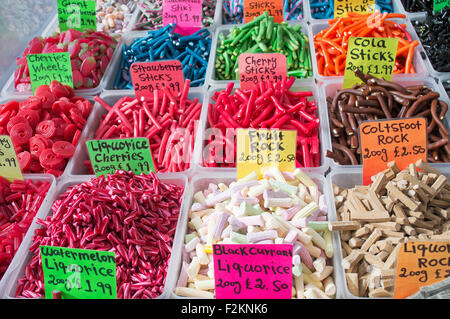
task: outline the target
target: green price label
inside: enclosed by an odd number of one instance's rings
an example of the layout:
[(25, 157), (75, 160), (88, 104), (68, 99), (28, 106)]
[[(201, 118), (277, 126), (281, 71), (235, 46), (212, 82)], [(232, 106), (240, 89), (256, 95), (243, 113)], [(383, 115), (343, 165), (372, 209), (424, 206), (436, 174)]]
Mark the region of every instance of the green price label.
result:
[(73, 29), (77, 30), (82, 31), (86, 29), (97, 30), (96, 21), (96, 0), (57, 0), (58, 12), (58, 17), (60, 32), (65, 31), (69, 29)]
[(1, 176), (11, 181), (18, 180), (24, 180), (16, 153), (12, 142), (10, 136), (4, 135), (0, 135), (0, 176)]
[(32, 89), (34, 95), (35, 89), (41, 85), (49, 85), (54, 80), (73, 88), (73, 81), (71, 64), (69, 52), (57, 52), (59, 53), (31, 54), (27, 55), (27, 59)]
[(61, 299), (117, 299), (116, 270), (115, 252), (48, 246), (40, 246), (40, 251), (44, 276), (45, 296), (48, 299), (53, 299), (52, 293), (55, 289), (61, 292)]
[(434, 0), (433, 3), (433, 10), (434, 12), (438, 12), (447, 7), (450, 7), (450, 0)]
[(148, 138), (129, 138), (127, 139), (92, 140), (86, 142), (93, 169), (97, 177), (103, 175), (112, 174), (119, 170), (132, 171), (137, 175), (142, 173), (147, 174), (155, 171), (149, 144)]
[(344, 89), (353, 87), (353, 85), (363, 83), (356, 75), (354, 71), (358, 68), (362, 73), (372, 75), (378, 78), (383, 78), (388, 81), (391, 81), (396, 57), (398, 43), (398, 39), (394, 38), (379, 38), (357, 37), (350, 37), (348, 46), (345, 69), (343, 87)]

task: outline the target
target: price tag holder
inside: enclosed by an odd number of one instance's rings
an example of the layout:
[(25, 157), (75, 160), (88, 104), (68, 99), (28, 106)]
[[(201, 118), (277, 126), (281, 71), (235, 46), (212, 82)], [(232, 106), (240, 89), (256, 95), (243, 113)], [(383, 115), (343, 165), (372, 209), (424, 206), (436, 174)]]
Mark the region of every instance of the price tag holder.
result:
[(286, 56), (280, 53), (268, 53), (252, 54), (244, 53), (239, 56), (239, 70), (240, 86), (242, 90), (252, 89), (255, 85), (262, 81), (281, 82), (287, 75), (287, 63)]
[(297, 136), (297, 131), (293, 130), (279, 130), (257, 129), (243, 129), (237, 128), (237, 178), (240, 179), (255, 171), (261, 179), (263, 176), (264, 172), (275, 166), (281, 171), (294, 171), (295, 167), (296, 142)]
[(389, 120), (367, 121), (361, 123), (359, 133), (362, 153), (363, 175), (363, 184), (367, 185), (371, 184), (371, 176), (375, 175), (387, 168), (387, 163), (395, 160), (396, 164), (400, 170), (407, 168), (410, 163), (414, 163), (420, 159), (426, 162), (427, 154), (427, 123), (425, 118), (406, 118), (405, 119)]
[(274, 22), (279, 23), (283, 22), (283, 0), (244, 0), (244, 19), (245, 23), (249, 23), (255, 18), (263, 14), (264, 11), (267, 11), (269, 15), (274, 17)]
[(167, 24), (174, 23), (176, 24), (175, 32), (179, 33), (183, 35), (189, 35), (197, 31), (202, 28), (202, 0), (163, 0), (163, 25), (166, 26)]
[(354, 85), (362, 83), (362, 81), (356, 76), (354, 72), (357, 68), (363, 73), (372, 75), (378, 78), (383, 78), (388, 81), (391, 81), (395, 62), (398, 43), (398, 38), (377, 38), (355, 37), (350, 37), (348, 47), (345, 67), (343, 89), (350, 88)]
[(347, 17), (347, 12), (353, 12), (361, 14), (373, 13), (375, 10), (375, 0), (334, 0), (334, 13), (335, 17)]
[(73, 88), (73, 81), (72, 70), (69, 52), (56, 52), (58, 53), (31, 54), (27, 55), (27, 60), (33, 94), (39, 85), (49, 85), (54, 80)]
[(10, 136), (4, 135), (0, 135), (0, 176), (1, 176), (11, 181), (18, 180), (24, 180), (18, 159), (12, 142)]
[(247, 244), (243, 245), (237, 244), (213, 244), (213, 251), (215, 288), (215, 295), (217, 299), (292, 299), (292, 245), (288, 244)]
[(450, 0), (434, 0), (433, 3), (433, 12), (439, 12), (443, 9), (450, 7)]
[(86, 29), (97, 30), (96, 7), (96, 0), (57, 0), (58, 15), (59, 27), (61, 32), (71, 29), (82, 31)]
[(394, 292), (394, 299), (402, 299), (412, 295), (419, 291), (421, 287), (430, 285), (441, 281), (450, 276), (450, 266), (449, 262), (450, 250), (450, 241), (409, 241), (402, 244), (398, 254)]
[(42, 267), (44, 276), (45, 296), (46, 299), (53, 299), (51, 291), (58, 290), (62, 292), (62, 299), (117, 299), (115, 252), (71, 248), (51, 246), (40, 246), (40, 251), (42, 262)]
[(143, 97), (153, 98), (153, 90), (160, 90), (166, 87), (173, 93), (177, 94), (182, 90), (184, 83), (183, 69), (180, 61), (176, 60), (170, 60), (166, 61), (137, 63), (133, 63), (130, 70), (132, 81), (136, 96), (139, 99)]
[(97, 177), (102, 175), (113, 174), (118, 170), (132, 171), (137, 175), (142, 174), (140, 173), (148, 174), (155, 171), (149, 144), (148, 138), (129, 138), (127, 139), (92, 140), (87, 141), (86, 143), (93, 169)]

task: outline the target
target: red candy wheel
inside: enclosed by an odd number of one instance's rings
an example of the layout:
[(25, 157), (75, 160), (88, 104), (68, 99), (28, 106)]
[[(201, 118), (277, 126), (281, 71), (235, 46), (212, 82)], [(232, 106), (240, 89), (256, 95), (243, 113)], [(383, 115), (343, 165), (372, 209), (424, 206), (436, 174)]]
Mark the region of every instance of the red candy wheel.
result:
[(10, 131), (10, 136), (12, 141), (14, 145), (21, 145), (27, 143), (31, 137), (33, 133), (32, 129), (29, 124), (25, 123), (18, 123), (13, 126), (12, 127)]
[(32, 159), (31, 155), (28, 151), (24, 151), (22, 152), (17, 154), (17, 156), (20, 166), (21, 170), (23, 171), (27, 170), (30, 166)]
[(23, 106), (22, 104), (22, 109), (30, 109), (37, 110), (41, 108), (42, 104), (42, 103), (41, 99), (37, 96), (31, 96), (29, 97), (28, 97), (25, 104)]
[(8, 111), (17, 111), (19, 108), (19, 102), (18, 102), (14, 100), (12, 101), (8, 101), (10, 102), (5, 103), (1, 109), (0, 113), (6, 113)]
[(54, 169), (63, 168), (60, 166), (64, 166), (65, 162), (63, 158), (58, 157), (52, 150), (51, 148), (48, 148), (43, 150), (39, 157), (40, 164), (45, 168), (48, 169)]
[(47, 138), (51, 138), (55, 136), (56, 132), (56, 126), (53, 120), (44, 120), (46, 121), (42, 121), (37, 125), (36, 129), (36, 133), (40, 134)]
[(56, 131), (55, 136), (59, 137), (63, 137), (65, 129), (68, 124), (61, 118), (54, 118), (53, 121), (55, 125), (56, 129)]
[(8, 121), (6, 128), (9, 134), (10, 132), (12, 127), (16, 124), (20, 123), (24, 123), (30, 125), (28, 120), (24, 117), (19, 115), (17, 115), (13, 117)]
[(43, 169), (39, 161), (40, 160), (33, 159), (32, 160), (29, 166), (29, 170), (34, 173), (37, 173), (42, 172)]
[(64, 132), (64, 139), (68, 141), (72, 141), (75, 133), (77, 131), (77, 127), (76, 125), (71, 123), (66, 126)]
[(42, 92), (46, 92), (51, 93), (49, 85), (40, 85), (37, 89), (36, 87), (35, 94), (33, 95), (38, 96), (40, 96), (45, 93)]
[(55, 101), (55, 97), (53, 93), (49, 91), (43, 91), (39, 94), (41, 95), (36, 95), (36, 93), (35, 92), (35, 96), (39, 96), (40, 99), (42, 103), (42, 108), (45, 109), (51, 109), (52, 106)]
[(29, 147), (31, 154), (37, 157), (39, 157), (43, 150), (47, 148), (46, 142), (41, 138), (39, 136), (35, 136), (31, 138), (29, 142)]
[(53, 153), (55, 153), (58, 157), (65, 158), (71, 158), (73, 155), (75, 151), (75, 146), (70, 143), (71, 142), (63, 141), (58, 141), (53, 144), (52, 149)]
[(40, 119), (40, 115), (39, 111), (32, 109), (23, 109), (19, 111), (17, 115), (25, 117), (28, 121), (30, 125), (30, 126), (34, 127), (38, 124)]

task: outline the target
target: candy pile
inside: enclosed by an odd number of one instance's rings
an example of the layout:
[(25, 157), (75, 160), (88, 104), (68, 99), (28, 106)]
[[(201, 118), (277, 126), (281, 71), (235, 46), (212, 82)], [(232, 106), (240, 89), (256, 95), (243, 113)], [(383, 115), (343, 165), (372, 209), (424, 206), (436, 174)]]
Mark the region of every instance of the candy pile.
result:
[(288, 76), (294, 76), (298, 78), (307, 78), (312, 77), (312, 73), (311, 58), (309, 48), (309, 41), (307, 35), (302, 32), (299, 24), (292, 26), (286, 23), (274, 23), (273, 18), (265, 11), (262, 15), (241, 27), (233, 26), (226, 36), (221, 31), (218, 36), (217, 53), (215, 63), (215, 69), (216, 79), (221, 80), (239, 80), (238, 63), (238, 56), (243, 53), (281, 53), (287, 56), (287, 62)]
[[(259, 128), (297, 130), (297, 142), (296, 167), (315, 167), (320, 166), (320, 155), (319, 130), (320, 122), (317, 111), (318, 107), (315, 101), (307, 100), (314, 95), (311, 91), (298, 92), (290, 89), (296, 78), (291, 77), (275, 84), (271, 82), (261, 82), (251, 90), (244, 91), (238, 88), (233, 91), (233, 82), (229, 82), (226, 90), (214, 92), (212, 99), (215, 103), (210, 103), (207, 116), (209, 125), (212, 129), (213, 136), (207, 136), (207, 152), (203, 156), (203, 165), (209, 167), (235, 167), (236, 153), (234, 138), (235, 130), (229, 131), (229, 129), (244, 128)], [(219, 151), (225, 149), (226, 155), (224, 161), (223, 154)], [(216, 134), (215, 129), (219, 129), (221, 134)]]
[[(143, 0), (137, 4), (140, 11), (140, 14), (137, 23), (133, 27), (133, 31), (150, 30), (157, 30), (163, 27), (162, 11), (163, 1), (161, 0)], [(208, 27), (212, 25), (214, 21), (214, 17), (216, 8), (216, 0), (202, 0), (202, 27)]]
[(33, 253), (33, 257), (25, 269), (25, 276), (18, 281), (16, 297), (37, 298), (44, 296), (44, 281), (39, 252), (39, 245), (46, 245), (116, 252), (117, 298), (155, 298), (162, 293), (164, 286), (183, 193), (183, 187), (161, 182), (154, 173), (136, 176), (131, 172), (119, 171), (107, 177), (102, 176), (68, 188), (52, 205), (52, 214), (44, 220), (37, 220), (43, 227), (36, 230), (32, 245), (29, 250)]
[(175, 292), (179, 296), (207, 298), (214, 298), (214, 267), (212, 249), (212, 244), (293, 244), (292, 271), (293, 275), (292, 294), (293, 298), (333, 298), (336, 292), (333, 276), (334, 269), (331, 263), (333, 252), (331, 233), (328, 229), (327, 214), (327, 204), (316, 183), (299, 169), (292, 172), (281, 172), (276, 168), (259, 180), (256, 172), (228, 185), (210, 183), (207, 189), (196, 192), (194, 196), (195, 200), (189, 212), (188, 230), (183, 248), (182, 265)]
[[(177, 172), (189, 169), (193, 150), (197, 127), (202, 105), (197, 97), (192, 100), (187, 98), (189, 91), (190, 81), (186, 80), (180, 94), (174, 95), (166, 88), (154, 91), (154, 98), (141, 101), (131, 97), (124, 97), (118, 100), (112, 107), (99, 97), (94, 98), (108, 113), (104, 115), (94, 135), (94, 139), (107, 139), (120, 138), (143, 137), (149, 139), (154, 164), (157, 172)], [(92, 171), (91, 161), (87, 160), (84, 164)]]
[(429, 12), (423, 22), (417, 20), (413, 20), (412, 23), (418, 35), (428, 57), (434, 69), (439, 72), (450, 72), (450, 56), (448, 53), (450, 49), (450, 6), (438, 13)]
[(0, 134), (8, 134), (11, 138), (23, 173), (49, 173), (58, 177), (62, 174), (67, 163), (74, 153), (81, 132), (92, 109), (92, 104), (84, 98), (74, 95), (73, 89), (56, 81), (52, 81), (50, 85), (42, 85), (37, 88), (34, 95), (21, 102), (12, 100), (0, 106)]
[(136, 7), (137, 0), (97, 0), (96, 3), (97, 30), (110, 33), (115, 34), (123, 33), (126, 29), (132, 17), (132, 13)]
[(47, 193), (50, 186), (50, 182), (32, 181), (31, 180), (23, 181), (17, 180), (12, 183), (2, 177), (0, 177), (0, 280), (1, 280), (19, 247), (32, 221), (40, 207)]
[(393, 73), (416, 73), (413, 65), (414, 53), (414, 48), (419, 44), (417, 40), (413, 41), (411, 36), (406, 30), (406, 24), (400, 24), (387, 18), (405, 18), (405, 14), (387, 13), (382, 14), (378, 12), (373, 14), (366, 14), (362, 15), (354, 13), (349, 13), (347, 17), (328, 20), (329, 27), (317, 33), (314, 37), (314, 43), (318, 68), (318, 73), (323, 76), (343, 76), (344, 74), (349, 38), (349, 33), (353, 37), (394, 37), (399, 39), (396, 58)]
[[(224, 24), (237, 24), (244, 23), (244, 5), (243, 0), (223, 0), (223, 20)], [(301, 20), (303, 17), (303, 0), (286, 0), (283, 4), (283, 21), (296, 20)]]
[(450, 80), (443, 80), (442, 82), (445, 89), (449, 98), (450, 98)]
[(134, 40), (129, 46), (123, 45), (121, 64), (114, 85), (114, 89), (133, 89), (130, 72), (131, 64), (135, 62), (150, 62), (166, 60), (179, 60), (182, 65), (184, 78), (191, 80), (191, 86), (196, 87), (204, 84), (206, 72), (212, 41), (210, 32), (206, 29), (202, 29), (191, 35), (187, 36), (183, 36), (174, 32), (176, 25), (169, 25), (156, 31), (149, 31), (148, 36)]
[(101, 80), (111, 59), (114, 50), (117, 44), (116, 40), (105, 33), (101, 32), (88, 31), (83, 33), (76, 30), (68, 30), (61, 33), (56, 33), (52, 36), (46, 38), (36, 37), (32, 39), (20, 57), (16, 59), (17, 66), (14, 76), (14, 81), (15, 89), (20, 92), (31, 91), (31, 87), (30, 76), (26, 56), (30, 54), (64, 52), (70, 53), (73, 76), (73, 84), (75, 89), (87, 89), (97, 87)]
[(356, 296), (383, 297), (392, 297), (395, 278), (395, 268), (399, 249), (404, 242), (409, 241), (448, 240), (450, 236), (450, 221), (449, 206), (450, 184), (445, 176), (423, 161), (419, 160), (416, 164), (412, 163), (410, 167), (400, 172), (394, 162), (389, 163), (389, 168), (373, 177), (372, 185), (366, 186), (358, 185), (347, 190), (335, 185), (333, 189), (339, 222), (330, 222), (330, 229), (340, 232), (343, 256), (342, 265), (345, 271), (347, 285), (351, 293)]
[(450, 146), (448, 138), (448, 130), (442, 122), (446, 115), (448, 108), (447, 103), (439, 99), (439, 93), (422, 85), (404, 86), (394, 82), (390, 82), (357, 72), (358, 76), (365, 82), (350, 89), (339, 90), (334, 97), (327, 97), (327, 103), (333, 151), (327, 151), (327, 156), (332, 158), (341, 165), (358, 165), (361, 161), (360, 157), (361, 153), (359, 138), (359, 124), (363, 121), (367, 120), (401, 118), (418, 117), (426, 117), (428, 125), (427, 129), (428, 139), (428, 162), (450, 162)]
[[(309, 2), (310, 10), (312, 18), (317, 19), (329, 19), (334, 18), (334, 0), (310, 0)], [(393, 13), (393, 5), (392, 0), (375, 0), (375, 10), (382, 12)]]

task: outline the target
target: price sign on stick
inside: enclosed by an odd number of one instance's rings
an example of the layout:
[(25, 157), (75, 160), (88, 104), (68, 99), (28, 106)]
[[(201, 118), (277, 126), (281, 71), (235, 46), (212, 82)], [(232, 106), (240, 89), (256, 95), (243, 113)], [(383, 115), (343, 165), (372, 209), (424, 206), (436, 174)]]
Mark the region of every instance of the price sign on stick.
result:
[(56, 52), (58, 53), (35, 54), (31, 54), (27, 55), (27, 61), (29, 70), (32, 89), (34, 95), (35, 89), (41, 85), (49, 85), (54, 80), (73, 88), (73, 81), (72, 70), (69, 52)]
[(226, 245), (220, 244), (214, 244), (213, 247), (215, 294), (217, 299), (290, 299), (292, 295), (292, 245), (288, 244), (247, 244), (243, 245), (235, 244)]
[(254, 171), (257, 172), (259, 177), (262, 178), (265, 171), (277, 165), (280, 171), (294, 171), (295, 167), (296, 141), (297, 135), (297, 131), (293, 130), (278, 130), (256, 129), (237, 129), (237, 179), (242, 178)]
[(137, 63), (132, 63), (130, 71), (133, 85), (135, 92), (137, 98), (146, 97), (153, 99), (153, 90), (160, 90), (166, 87), (175, 94), (177, 94), (182, 90), (184, 83), (183, 69), (180, 61), (176, 60), (170, 60), (166, 61)]
[(24, 180), (16, 153), (12, 142), (10, 136), (4, 135), (0, 135), (0, 176), (1, 176), (11, 181), (16, 180)]
[(57, 0), (58, 12), (58, 17), (60, 32), (72, 29), (83, 31), (86, 29), (95, 30), (97, 29), (96, 8), (96, 0)]
[(373, 13), (375, 10), (375, 0), (334, 0), (334, 13), (335, 17), (346, 17), (348, 12), (353, 12), (362, 14)]
[(394, 294), (394, 299), (400, 299), (405, 298), (419, 291), (420, 287), (427, 286), (441, 281), (450, 276), (450, 241), (410, 241), (402, 244), (399, 251), (396, 272)]
[(44, 277), (45, 295), (46, 299), (53, 299), (52, 291), (57, 290), (61, 291), (62, 295), (62, 299), (117, 299), (115, 252), (48, 246), (40, 246), (40, 252)]
[(391, 81), (395, 62), (398, 43), (398, 38), (376, 38), (354, 37), (350, 37), (348, 47), (345, 67), (343, 88), (350, 88), (355, 84), (363, 83), (356, 75), (354, 71), (358, 69), (363, 73), (372, 75), (378, 78), (383, 78), (388, 81)]
[(151, 152), (149, 146), (149, 142), (147, 138), (129, 138), (127, 139), (91, 140), (86, 142), (93, 169), (97, 177), (103, 175), (112, 174), (119, 170), (132, 171), (137, 175), (142, 173), (147, 174), (155, 171)]
[(390, 120), (366, 121), (360, 124), (360, 138), (363, 168), (363, 185), (370, 185), (372, 176), (387, 168), (387, 162), (395, 161), (400, 171), (408, 167), (410, 163), (414, 163), (420, 159), (426, 162), (427, 154), (427, 134), (426, 130), (427, 126), (426, 119), (422, 118), (404, 118), (406, 119)]
[(274, 17), (274, 22), (279, 23), (283, 22), (283, 0), (244, 0), (244, 20), (246, 24), (250, 22), (257, 17), (258, 17), (264, 13), (264, 11), (267, 11), (268, 15)]
[(202, 26), (202, 0), (163, 0), (163, 25), (165, 26), (168, 24), (172, 23), (176, 24), (175, 32), (179, 33), (183, 35), (188, 35), (194, 33), (199, 30)]
[(286, 56), (280, 53), (271, 53), (249, 54), (244, 53), (239, 56), (239, 70), (240, 86), (242, 90), (252, 89), (255, 85), (262, 81), (281, 82), (287, 75), (287, 67)]

